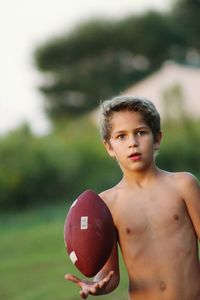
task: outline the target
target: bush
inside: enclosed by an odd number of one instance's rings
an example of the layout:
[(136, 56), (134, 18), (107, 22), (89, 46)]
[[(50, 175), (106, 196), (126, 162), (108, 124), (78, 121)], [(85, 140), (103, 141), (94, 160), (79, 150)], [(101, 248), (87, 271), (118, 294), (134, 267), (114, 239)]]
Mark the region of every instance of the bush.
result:
[(186, 119), (183, 119), (178, 121), (170, 121), (166, 122), (163, 126), (163, 140), (161, 144), (160, 153), (157, 158), (157, 162), (160, 167), (167, 170), (172, 171), (185, 171), (190, 172), (199, 177), (200, 173), (200, 161), (199, 150), (200, 146), (199, 133), (199, 121), (194, 121)]
[(0, 202), (0, 209), (17, 209), (26, 208), (35, 205), (42, 204), (46, 202), (64, 200), (71, 201), (80, 193), (87, 188), (91, 188), (99, 191), (116, 180), (116, 172), (110, 166), (113, 162), (108, 159), (102, 146), (98, 134), (97, 128), (88, 121), (83, 119), (66, 126), (45, 137), (37, 137), (31, 134), (27, 127), (23, 127), (9, 134), (0, 140), (0, 162), (1, 166), (0, 173), (0, 187), (1, 191)]

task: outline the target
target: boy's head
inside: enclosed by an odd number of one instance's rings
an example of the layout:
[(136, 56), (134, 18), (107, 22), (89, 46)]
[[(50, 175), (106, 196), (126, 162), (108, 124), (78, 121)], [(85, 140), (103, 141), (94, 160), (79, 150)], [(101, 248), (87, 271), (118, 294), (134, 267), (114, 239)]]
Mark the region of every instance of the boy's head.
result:
[(102, 102), (100, 109), (100, 131), (102, 139), (107, 142), (109, 141), (112, 127), (111, 121), (114, 113), (121, 111), (129, 111), (136, 112), (140, 113), (143, 119), (147, 126), (151, 128), (153, 135), (155, 143), (156, 142), (160, 132), (160, 116), (153, 103), (145, 98), (128, 96), (118, 96), (106, 101)]

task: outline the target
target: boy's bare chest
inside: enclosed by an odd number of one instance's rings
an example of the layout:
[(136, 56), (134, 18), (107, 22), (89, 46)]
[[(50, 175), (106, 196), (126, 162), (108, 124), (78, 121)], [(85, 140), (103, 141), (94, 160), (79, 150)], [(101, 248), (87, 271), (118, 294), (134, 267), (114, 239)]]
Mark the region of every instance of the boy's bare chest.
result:
[(118, 228), (119, 234), (126, 234), (137, 238), (138, 235), (141, 239), (141, 234), (152, 234), (149, 236), (163, 234), (167, 232), (170, 234), (170, 231), (174, 232), (174, 230), (180, 228), (183, 224), (188, 219), (187, 210), (184, 202), (182, 198), (174, 193), (169, 191), (168, 193), (162, 193), (159, 191), (156, 193), (140, 193), (139, 195), (127, 196), (127, 198), (122, 201), (118, 201), (115, 211), (114, 216)]

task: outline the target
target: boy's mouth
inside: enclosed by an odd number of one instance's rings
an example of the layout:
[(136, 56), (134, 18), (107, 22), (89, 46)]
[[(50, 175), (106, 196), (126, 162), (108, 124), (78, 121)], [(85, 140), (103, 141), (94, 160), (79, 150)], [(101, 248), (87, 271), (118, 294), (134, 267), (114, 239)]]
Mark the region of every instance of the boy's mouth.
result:
[(127, 157), (130, 158), (132, 160), (136, 161), (141, 159), (141, 154), (137, 152), (136, 153), (132, 153)]

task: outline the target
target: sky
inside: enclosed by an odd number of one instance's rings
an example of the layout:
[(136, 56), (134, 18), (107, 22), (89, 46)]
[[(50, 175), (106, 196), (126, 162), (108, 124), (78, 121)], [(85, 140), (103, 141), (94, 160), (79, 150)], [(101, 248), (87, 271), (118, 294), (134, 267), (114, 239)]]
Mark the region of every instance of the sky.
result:
[(173, 0), (123, 0), (119, 1), (115, 0), (47, 0), (0, 0), (0, 33), (1, 45), (0, 66), (1, 70), (0, 75), (0, 135), (4, 135), (9, 131), (19, 126), (24, 122), (28, 122), (33, 132), (40, 135), (47, 133), (50, 128), (50, 123), (44, 113), (44, 98), (39, 92), (37, 88), (41, 82), (42, 76), (36, 68), (33, 59), (33, 53), (35, 49), (46, 41), (63, 34), (69, 32), (78, 24), (93, 17), (118, 18), (122, 18), (128, 15), (140, 13), (151, 8), (161, 11), (169, 9)]

